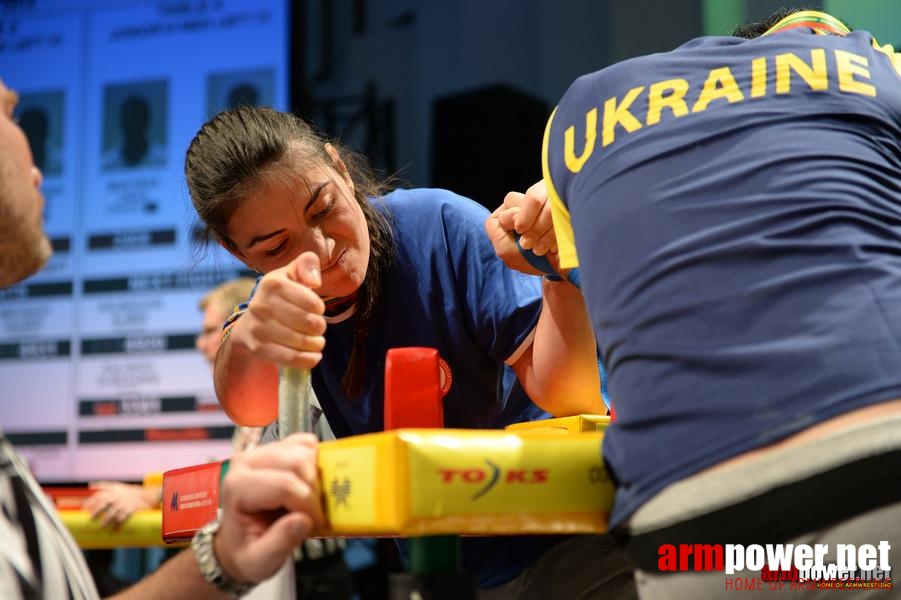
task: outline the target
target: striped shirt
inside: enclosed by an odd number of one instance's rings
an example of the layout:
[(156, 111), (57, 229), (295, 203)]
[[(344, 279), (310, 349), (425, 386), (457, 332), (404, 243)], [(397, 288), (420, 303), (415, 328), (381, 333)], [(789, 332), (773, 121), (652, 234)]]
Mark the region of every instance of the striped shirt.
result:
[(0, 536), (0, 598), (5, 600), (70, 599), (74, 600), (95, 599), (99, 597), (82, 553), (57, 515), (55, 509), (21, 459), (0, 431)]

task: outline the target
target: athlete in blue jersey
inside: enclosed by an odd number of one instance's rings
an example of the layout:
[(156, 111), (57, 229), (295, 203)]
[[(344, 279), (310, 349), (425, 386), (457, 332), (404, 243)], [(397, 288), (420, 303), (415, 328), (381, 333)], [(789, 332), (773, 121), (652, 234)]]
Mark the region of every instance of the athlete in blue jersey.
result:
[[(579, 327), (587, 316), (580, 292), (510, 270), (498, 259), (482, 228), (488, 212), (472, 201), (443, 190), (391, 190), (374, 179), (349, 152), (325, 140), (296, 116), (263, 108), (242, 108), (220, 113), (201, 128), (187, 152), (186, 177), (194, 205), (212, 237), (250, 267), (264, 274), (244, 314), (232, 321), (216, 358), (216, 390), (225, 409), (237, 423), (270, 422), (277, 414), (277, 365), (312, 369), (314, 391), (337, 437), (383, 430), (385, 356), (390, 348), (417, 346), (436, 347), (442, 360), (445, 425), (462, 428), (499, 428), (514, 422), (544, 418), (565, 406), (567, 414), (602, 411), (594, 340), (589, 328)], [(578, 597), (601, 590), (612, 597), (634, 596), (631, 574), (622, 556), (606, 536), (520, 536), (463, 538), (461, 555), (464, 571), (476, 575), (484, 598)], [(552, 336), (560, 343), (542, 354), (531, 345), (535, 335)], [(583, 557), (603, 555), (608, 564), (601, 570)]]
[[(901, 57), (862, 31), (852, 32), (828, 14), (806, 11), (775, 15), (756, 37), (701, 37), (667, 53), (631, 59), (577, 79), (563, 97), (546, 127), (543, 159), (560, 269), (580, 268), (582, 288), (605, 366), (617, 420), (607, 431), (602, 452), (619, 486), (611, 524), (624, 535), (643, 598), (721, 597), (724, 573), (667, 575), (675, 568), (665, 548), (696, 544), (826, 543), (830, 549), (824, 563), (835, 562), (836, 544), (891, 544), (901, 558), (901, 486), (883, 480), (901, 466), (901, 181)], [(536, 188), (518, 210), (533, 217), (543, 198)], [(514, 214), (504, 227), (527, 233)]]

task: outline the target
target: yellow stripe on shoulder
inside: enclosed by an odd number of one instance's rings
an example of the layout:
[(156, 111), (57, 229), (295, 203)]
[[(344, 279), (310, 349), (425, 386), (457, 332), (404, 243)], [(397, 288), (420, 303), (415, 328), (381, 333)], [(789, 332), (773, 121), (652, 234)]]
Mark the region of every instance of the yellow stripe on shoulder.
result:
[(872, 44), (874, 49), (887, 57), (898, 75), (901, 76), (901, 53), (896, 52), (891, 44), (880, 45), (875, 38), (872, 38)]
[(572, 229), (570, 213), (558, 193), (552, 179), (549, 163), (549, 154), (550, 132), (557, 109), (555, 108), (548, 120), (543, 140), (542, 153), (542, 166), (543, 178), (546, 185), (549, 200), (551, 204), (551, 214), (557, 242), (560, 267), (566, 269), (578, 267), (579, 263), (574, 240), (574, 233)]

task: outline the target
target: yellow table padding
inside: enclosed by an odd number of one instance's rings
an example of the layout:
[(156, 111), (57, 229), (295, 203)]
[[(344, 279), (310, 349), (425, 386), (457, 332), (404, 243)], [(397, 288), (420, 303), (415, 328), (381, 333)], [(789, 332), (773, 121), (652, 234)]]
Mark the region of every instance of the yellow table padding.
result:
[(604, 431), (611, 421), (610, 416), (583, 414), (579, 415), (516, 423), (507, 426), (506, 430), (521, 433), (531, 433), (537, 431), (553, 433), (582, 433), (600, 431)]
[(167, 546), (162, 539), (161, 532), (162, 514), (159, 509), (135, 511), (117, 530), (101, 526), (99, 520), (92, 520), (89, 512), (82, 510), (60, 510), (58, 514), (81, 548), (88, 549), (126, 547), (134, 548), (139, 547)]
[(402, 535), (555, 533), (606, 532), (614, 489), (604, 469), (600, 451), (602, 432), (592, 432), (563, 436), (557, 432), (534, 430), (525, 435), (503, 430), (404, 429), (356, 436), (320, 444), (319, 464), (330, 529), (322, 535)]

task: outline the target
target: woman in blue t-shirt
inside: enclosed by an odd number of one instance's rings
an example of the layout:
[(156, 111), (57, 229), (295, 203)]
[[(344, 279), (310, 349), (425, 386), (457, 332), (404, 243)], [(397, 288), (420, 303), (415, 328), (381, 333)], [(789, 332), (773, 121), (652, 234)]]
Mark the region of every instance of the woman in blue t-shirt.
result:
[[(277, 415), (278, 365), (311, 370), (315, 393), (337, 437), (383, 430), (385, 355), (390, 348), (417, 346), (437, 348), (441, 359), (445, 426), (463, 428), (499, 428), (518, 421), (546, 418), (548, 414), (600, 412), (603, 406), (593, 338), (578, 289), (563, 281), (547, 280), (513, 271), (497, 258), (483, 226), (488, 211), (473, 201), (440, 189), (395, 189), (377, 180), (358, 157), (324, 138), (292, 114), (256, 107), (221, 112), (202, 127), (188, 149), (185, 170), (192, 201), (209, 237), (251, 268), (263, 274), (246, 309), (230, 324), (216, 361), (216, 390), (227, 413), (239, 424), (270, 423)], [(631, 573), (603, 536), (523, 536), (503, 538), (465, 538), (462, 551), (463, 570), (477, 576), (482, 590), (494, 588), (493, 597), (526, 597), (532, 590), (523, 571), (541, 557), (561, 566), (547, 550), (568, 554), (556, 588), (542, 587), (555, 597), (573, 597), (583, 591), (616, 584), (631, 590)], [(562, 363), (556, 355), (535, 353), (531, 343), (536, 331), (561, 337), (575, 358)], [(608, 573), (598, 571), (597, 554), (608, 554), (613, 559)]]

